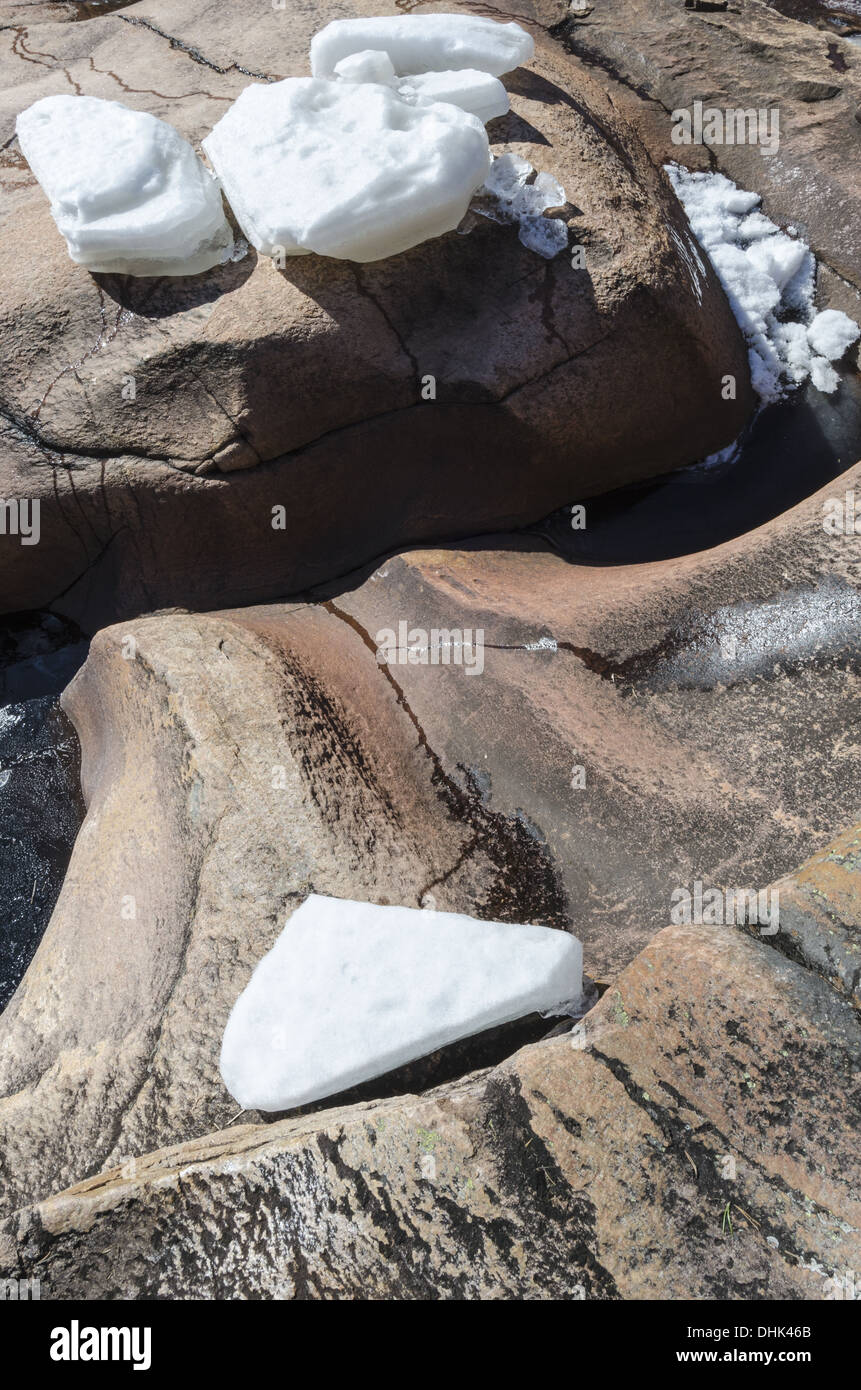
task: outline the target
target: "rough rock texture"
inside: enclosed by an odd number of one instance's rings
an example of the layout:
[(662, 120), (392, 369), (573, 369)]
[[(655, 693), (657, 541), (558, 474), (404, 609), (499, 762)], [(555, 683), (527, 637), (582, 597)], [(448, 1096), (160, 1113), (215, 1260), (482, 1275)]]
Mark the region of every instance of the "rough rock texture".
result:
[(845, 831), (822, 851), (776, 885), (780, 904), (780, 931), (771, 943), (787, 955), (816, 970), (836, 989), (848, 995), (856, 1007), (861, 1007), (861, 826), (856, 825)]
[[(861, 303), (861, 189), (857, 174), (861, 148), (861, 127), (855, 117), (861, 103), (861, 51), (844, 38), (790, 18), (760, 0), (747, 0), (722, 12), (696, 12), (673, 0), (603, 0), (582, 20), (566, 17), (563, 0), (549, 0), (545, 23), (559, 22), (558, 34), (575, 54), (637, 94), (637, 103), (621, 102), (657, 158), (675, 158), (692, 168), (716, 166), (742, 186), (763, 194), (766, 213), (783, 224), (794, 224), (831, 271), (839, 277), (822, 284), (824, 301), (857, 317)], [(777, 151), (753, 145), (674, 146), (670, 139), (672, 110), (691, 107), (696, 99), (719, 108), (779, 108), (781, 140)]]
[[(782, 518), (708, 553), (658, 564), (602, 569), (570, 565), (522, 537), (509, 549), (423, 552), (390, 560), (352, 590), (314, 603), (148, 618), (101, 632), (63, 700), (81, 737), (83, 786), (89, 809), (51, 925), (0, 1027), (0, 1200), (15, 1208), (127, 1158), (223, 1127), (235, 1112), (218, 1076), (217, 1055), (229, 1009), (293, 908), (310, 892), (441, 909), (572, 929), (584, 941), (586, 973), (606, 982), (668, 921), (672, 891), (700, 880), (717, 887), (762, 888), (826, 845), (846, 821), (861, 819), (853, 725), (858, 723), (861, 537), (831, 536), (822, 527), (823, 499), (860, 485), (858, 467)], [(377, 665), (377, 633), (402, 621), (412, 629), (484, 629), (484, 671), (470, 676), (462, 665)], [(585, 787), (572, 788), (572, 767), (584, 768)]]
[(429, 1094), (217, 1133), (128, 1163), (9, 1218), (0, 1225), (0, 1275), (26, 1277), (37, 1272), (50, 1298), (220, 1298), (815, 1299), (832, 1297), (861, 1256), (857, 1136), (861, 1026), (849, 1004), (814, 973), (732, 928), (668, 927), (635, 959), (577, 1032), (522, 1050), (505, 1065)]
[[(145, 0), (85, 22), (12, 22), (0, 31), (0, 177), (15, 250), (0, 265), (0, 332), (4, 346), (0, 497), (40, 499), (42, 544), (0, 543), (0, 603), (8, 611), (50, 604), (89, 628), (171, 604), (211, 607), (278, 597), (332, 577), (404, 543), (521, 525), (572, 499), (674, 468), (735, 438), (751, 406), (746, 357), (735, 322), (712, 272), (702, 282), (691, 266), (686, 224), (664, 178), (598, 82), (545, 36), (534, 64), (507, 77), (513, 111), (489, 128), (494, 150), (513, 149), (562, 181), (568, 195), (571, 242), (586, 249), (586, 270), (574, 270), (566, 253), (548, 263), (521, 246), (513, 229), (475, 216), (466, 235), (451, 234), (371, 267), (307, 256), (278, 269), (254, 255), (200, 277), (154, 281), (91, 275), (69, 262), (43, 197), (12, 138), (15, 112), (47, 93), (78, 92), (120, 100), (172, 122), (196, 146), (247, 82), (307, 72), (309, 37), (344, 5), (262, 6), (253, 23), (224, 0)], [(720, 382), (727, 372), (739, 381), (736, 401), (723, 401)], [(436, 399), (421, 398), (427, 376), (436, 378)], [(285, 508), (284, 529), (273, 529), (273, 506)], [(359, 0), (357, 14), (380, 10), (374, 0)]]

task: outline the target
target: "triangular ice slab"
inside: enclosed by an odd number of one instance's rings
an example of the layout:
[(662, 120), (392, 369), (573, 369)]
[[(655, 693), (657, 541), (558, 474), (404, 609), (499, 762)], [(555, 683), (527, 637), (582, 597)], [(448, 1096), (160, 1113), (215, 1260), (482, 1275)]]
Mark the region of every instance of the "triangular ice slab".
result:
[(579, 999), (582, 985), (582, 946), (576, 938), (562, 931), (536, 926), (484, 922), (462, 915), (376, 905), (311, 895), (291, 917), (272, 949), (260, 962), (227, 1021), (221, 1055), (221, 1074), (230, 1093), (247, 1110), (282, 1111), (334, 1094), (393, 1069), (449, 1043), (528, 1014)]

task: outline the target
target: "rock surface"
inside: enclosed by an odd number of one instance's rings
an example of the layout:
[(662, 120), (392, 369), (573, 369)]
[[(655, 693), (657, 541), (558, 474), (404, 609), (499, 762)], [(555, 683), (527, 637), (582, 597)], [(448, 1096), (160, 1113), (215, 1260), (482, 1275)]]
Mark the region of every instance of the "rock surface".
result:
[[(5, 1206), (15, 1208), (134, 1155), (221, 1128), (236, 1114), (218, 1075), (218, 1053), (229, 1010), (293, 909), (311, 892), (569, 928), (584, 942), (584, 969), (594, 979), (613, 980), (668, 919), (673, 890), (700, 880), (719, 887), (759, 888), (794, 869), (861, 813), (852, 728), (858, 711), (859, 537), (831, 536), (822, 527), (824, 498), (860, 485), (857, 468), (787, 515), (709, 553), (657, 564), (604, 569), (570, 565), (523, 536), (508, 549), (423, 552), (392, 559), (349, 592), (302, 605), (278, 605), (204, 615), (167, 614), (104, 630), (64, 699), (82, 743), (82, 778), (88, 811), (50, 928), (0, 1026), (0, 1171)], [(403, 621), (413, 629), (484, 629), (484, 671), (469, 675), (463, 665), (377, 664), (378, 633)], [(578, 766), (586, 785), (571, 786)]]
[(682, 1299), (834, 1299), (861, 1254), (857, 1135), (861, 1029), (856, 1013), (819, 976), (732, 928), (668, 927), (635, 959), (575, 1033), (527, 1048), (504, 1065), (419, 1098), (412, 1096), (270, 1125), (233, 1128), (132, 1161), (7, 1219), (0, 1226), (0, 1276), (38, 1276), (51, 1298)]
[[(646, 102), (654, 107), (650, 116), (635, 120), (656, 158), (675, 158), (691, 167), (717, 166), (742, 187), (763, 194), (766, 214), (781, 223), (795, 225), (820, 259), (845, 282), (837, 307), (857, 316), (861, 283), (861, 190), (857, 176), (861, 129), (854, 115), (861, 102), (861, 55), (849, 41), (788, 17), (760, 0), (747, 0), (722, 12), (695, 12), (672, 0), (602, 0), (584, 20), (567, 19), (561, 0), (555, 12), (549, 9), (546, 21), (565, 24), (558, 32), (573, 52), (603, 73), (620, 78), (637, 96), (636, 105), (624, 104), (629, 117)], [(696, 100), (721, 109), (778, 108), (780, 144), (776, 151), (755, 145), (674, 146), (671, 141), (671, 111), (691, 107)]]
[(856, 825), (845, 831), (823, 850), (775, 886), (780, 896), (780, 931), (772, 943), (776, 948), (818, 972), (837, 990), (847, 995), (857, 1007), (861, 1007), (861, 827)]
[[(572, 238), (588, 248), (586, 279), (529, 255), (512, 229), (483, 222), (376, 268), (307, 263), (284, 275), (250, 256), (209, 277), (137, 287), (71, 266), (14, 143), (0, 150), (0, 171), (17, 251), (0, 266), (8, 357), (0, 496), (41, 500), (41, 544), (0, 536), (0, 594), (7, 609), (47, 602), (101, 631), (63, 702), (80, 735), (86, 815), (48, 932), (0, 1023), (0, 1277), (39, 1275), (47, 1297), (517, 1298), (840, 1298), (859, 1261), (859, 863), (858, 745), (861, 536), (824, 530), (825, 502), (861, 487), (861, 464), (776, 520), (700, 555), (639, 565), (568, 563), (535, 533), (400, 554), (339, 581), (332, 576), (417, 540), (524, 523), (569, 500), (685, 462), (736, 432), (750, 404), (742, 346), (712, 276), (695, 291), (672, 237), (685, 231), (655, 163), (668, 157), (669, 109), (694, 98), (780, 100), (783, 167), (743, 148), (720, 167), (803, 231), (823, 258), (822, 300), (858, 318), (857, 197), (847, 175), (855, 52), (750, 0), (739, 15), (605, 0), (578, 23), (560, 0), (534, 0), (523, 19), (540, 38), (537, 68), (507, 78), (513, 109), (489, 134), (566, 185)], [(217, 1069), (228, 1012), (292, 912), (312, 892), (572, 930), (602, 998), (572, 1034), (534, 1016), (306, 1113), (238, 1116)], [(153, 111), (198, 142), (246, 83), (306, 71), (309, 36), (344, 5), (262, 11), (254, 26), (222, 3), (50, 4), (0, 3), (0, 126), (42, 94), (82, 91)], [(749, 927), (667, 926), (674, 889), (777, 889), (781, 930), (767, 939)], [(729, 425), (714, 403), (714, 381), (738, 368), (742, 389)], [(404, 626), (414, 655), (442, 637), (446, 665), (401, 657), (387, 637)], [(598, 67), (598, 85), (539, 30), (552, 29)], [(137, 614), (177, 603), (223, 611)], [(419, 400), (423, 374), (437, 375), (437, 400)]]
[[(0, 600), (6, 611), (52, 605), (89, 629), (164, 605), (219, 606), (283, 597), (404, 544), (526, 524), (571, 499), (674, 468), (736, 437), (752, 404), (741, 336), (713, 274), (693, 280), (684, 256), (686, 225), (666, 182), (599, 84), (545, 37), (532, 65), (507, 77), (513, 111), (489, 127), (494, 150), (513, 150), (561, 181), (570, 200), (571, 243), (585, 246), (586, 270), (575, 270), (565, 253), (547, 263), (519, 243), (514, 230), (476, 217), (467, 235), (451, 234), (385, 262), (362, 267), (306, 256), (280, 270), (254, 255), (197, 278), (148, 282), (90, 274), (69, 262), (45, 201), (11, 137), (16, 112), (43, 95), (68, 91), (115, 99), (168, 120), (196, 146), (247, 83), (306, 73), (312, 32), (345, 7), (262, 9), (251, 26), (234, 7), (205, 0), (142, 2), (81, 23), (19, 22), (0, 30), (0, 136), (5, 216), (14, 227), (15, 250), (0, 266), (0, 325), (5, 351), (0, 497), (40, 500), (42, 543), (29, 550), (6, 538), (0, 546)], [(721, 399), (724, 374), (738, 378), (737, 400)], [(421, 397), (426, 377), (435, 378), (436, 399)], [(361, 0), (355, 13), (378, 13), (379, 5)], [(273, 508), (283, 508), (283, 528), (273, 529)]]

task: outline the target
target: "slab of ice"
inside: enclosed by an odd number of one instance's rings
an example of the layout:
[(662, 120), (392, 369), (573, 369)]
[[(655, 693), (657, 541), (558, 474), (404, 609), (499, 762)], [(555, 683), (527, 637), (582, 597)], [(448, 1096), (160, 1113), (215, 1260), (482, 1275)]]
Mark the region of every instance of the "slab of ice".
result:
[(223, 1039), (220, 1068), (227, 1090), (245, 1109), (284, 1110), (336, 1094), (452, 1042), (535, 1011), (548, 1012), (579, 1000), (582, 989), (582, 946), (568, 933), (542, 927), (505, 925), (454, 914), (352, 902), (312, 894), (290, 918), (271, 951), (261, 960), (231, 1013)]
[(66, 242), (71, 259), (95, 271), (149, 275), (197, 274), (230, 257), (234, 239), (225, 217), (219, 186), (185, 139), (167, 123), (147, 113), (132, 110), (119, 103), (86, 96), (58, 95), (42, 98), (18, 116), (16, 128), (22, 152), (49, 199), (52, 215)]
[(525, 247), (550, 260), (568, 245), (568, 230), (566, 222), (560, 218), (547, 218), (542, 215), (549, 209), (563, 207), (566, 202), (565, 190), (555, 177), (544, 171), (534, 176), (534, 168), (527, 160), (513, 153), (505, 153), (494, 158), (488, 176), (473, 205), (474, 211), (497, 222), (517, 225), (519, 239)]
[(334, 76), (342, 80), (353, 82), (374, 82), (388, 85), (394, 81), (396, 74), (388, 54), (378, 50), (363, 50), (351, 54), (334, 65)]
[(352, 54), (366, 50), (381, 50), (387, 53), (399, 75), (462, 69), (477, 69), (499, 77), (533, 58), (534, 43), (530, 35), (516, 22), (501, 23), (485, 18), (461, 14), (432, 14), (338, 20), (332, 21), (312, 38), (310, 54), (312, 74), (316, 77), (331, 77), (340, 61)]
[(839, 385), (839, 376), (829, 363), (841, 357), (861, 333), (858, 326), (842, 312), (831, 310), (814, 313), (815, 260), (806, 242), (781, 230), (762, 213), (754, 210), (761, 200), (757, 194), (740, 189), (720, 172), (693, 173), (673, 164), (666, 169), (696, 235), (715, 267), (748, 345), (752, 384), (763, 403), (779, 400), (789, 390), (809, 379), (818, 390), (830, 393)]
[(448, 102), (473, 114), (485, 123), (508, 112), (509, 108), (508, 92), (498, 78), (476, 69), (465, 69), (457, 71), (435, 72), (407, 76), (397, 81), (397, 90), (404, 99)]
[(509, 99), (505, 88), (498, 78), (477, 69), (471, 69), (413, 74), (398, 78), (387, 52), (371, 49), (354, 53), (334, 64), (334, 76), (342, 81), (380, 83), (394, 88), (404, 100), (414, 102), (422, 100), (448, 102), (475, 115), (484, 123), (509, 111)]
[(245, 236), (264, 254), (304, 254), (310, 252), (362, 262), (379, 260), (454, 229), (462, 219), (473, 193), (485, 178), (491, 161), (486, 133), (479, 119), (447, 103), (408, 103), (387, 86), (375, 83), (289, 78), (278, 83), (249, 85), (203, 142)]

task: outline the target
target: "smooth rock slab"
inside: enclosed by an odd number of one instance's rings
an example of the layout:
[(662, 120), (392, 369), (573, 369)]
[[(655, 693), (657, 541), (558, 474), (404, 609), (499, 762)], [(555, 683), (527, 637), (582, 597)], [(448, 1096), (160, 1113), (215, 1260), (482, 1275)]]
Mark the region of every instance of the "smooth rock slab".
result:
[[(229, 1125), (239, 1109), (220, 1080), (219, 1054), (230, 1011), (290, 914), (312, 891), (343, 899), (422, 905), (489, 920), (563, 927), (583, 942), (585, 970), (597, 981), (612, 982), (668, 918), (673, 889), (693, 883), (762, 889), (823, 848), (861, 809), (853, 736), (859, 717), (860, 536), (833, 538), (821, 526), (825, 499), (861, 489), (859, 466), (792, 511), (743, 537), (688, 558), (632, 565), (573, 563), (535, 549), (531, 539), (391, 558), (360, 587), (331, 601), (203, 614), (164, 614), (102, 631), (62, 701), (82, 742), (81, 782), (88, 808), (51, 923), (0, 1025), (0, 1204), (11, 1210), (128, 1158)], [(378, 665), (379, 635), (406, 615), (421, 629), (484, 629), (485, 671), (473, 677), (461, 663)], [(828, 937), (845, 991), (859, 965), (841, 931)], [(790, 894), (780, 887), (781, 930), (767, 948), (769, 957), (791, 942)], [(850, 878), (828, 859), (824, 865), (845, 900)], [(136, 902), (133, 924), (121, 915), (128, 895)], [(860, 920), (849, 902), (839, 913), (845, 924)], [(584, 787), (571, 783), (575, 763), (587, 773)], [(754, 985), (757, 1018), (769, 1008)]]
[(338, 1093), (457, 1040), (529, 1014), (578, 1001), (582, 990), (582, 945), (571, 934), (547, 928), (481, 921), (459, 914), (353, 902), (312, 894), (295, 912), (236, 1003), (226, 1026), (220, 1068), (229, 1091), (245, 1109), (284, 1111)]

